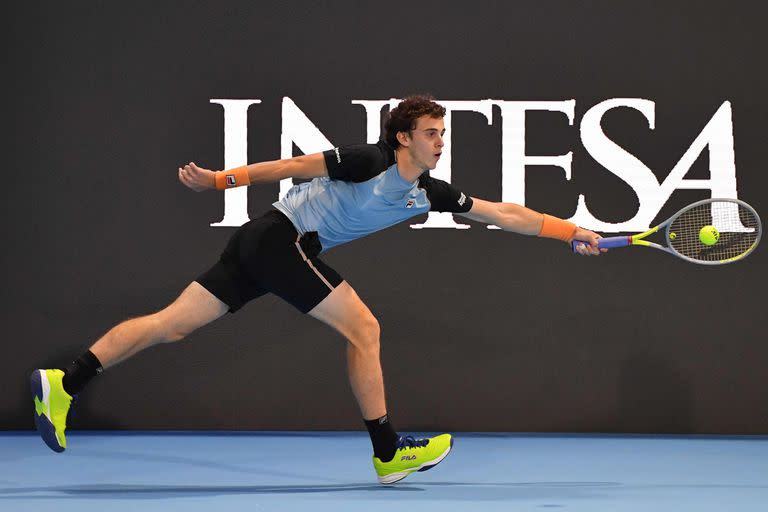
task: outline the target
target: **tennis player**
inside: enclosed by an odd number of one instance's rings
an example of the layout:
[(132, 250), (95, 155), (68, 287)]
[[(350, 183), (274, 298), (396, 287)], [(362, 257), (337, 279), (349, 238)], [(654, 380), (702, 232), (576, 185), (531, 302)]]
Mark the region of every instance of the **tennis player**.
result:
[(274, 293), (301, 311), (333, 327), (347, 339), (348, 376), (373, 445), (373, 464), (380, 483), (394, 483), (412, 472), (428, 470), (448, 455), (453, 443), (450, 433), (422, 439), (399, 435), (388, 418), (380, 357), (380, 324), (349, 283), (318, 257), (321, 252), (430, 211), (451, 212), (516, 233), (554, 238), (568, 243), (580, 239), (579, 254), (597, 256), (599, 235), (571, 223), (515, 204), (492, 202), (468, 196), (450, 184), (429, 176), (442, 155), (445, 109), (428, 97), (413, 95), (392, 110), (385, 126), (385, 140), (377, 143), (345, 146), (314, 154), (248, 165), (235, 169), (215, 172), (190, 163), (177, 171), (180, 182), (193, 190), (202, 191), (275, 182), (287, 178), (312, 179), (295, 186), (264, 215), (246, 223), (234, 233), (217, 262), (188, 286), (174, 302), (159, 312), (123, 322), (110, 330), (67, 368), (35, 370), (31, 376), (37, 429), (48, 446), (58, 453), (66, 449), (66, 419), (72, 400), (96, 374), (155, 344), (180, 341), (193, 331), (267, 293)]

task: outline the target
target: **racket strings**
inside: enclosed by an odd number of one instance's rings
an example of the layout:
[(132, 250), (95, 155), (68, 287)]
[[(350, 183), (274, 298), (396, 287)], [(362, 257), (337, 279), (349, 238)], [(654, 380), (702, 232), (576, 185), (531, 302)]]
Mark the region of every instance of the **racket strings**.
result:
[[(669, 230), (669, 243), (674, 250), (686, 257), (701, 261), (721, 261), (740, 256), (751, 250), (759, 236), (760, 230), (759, 220), (751, 210), (735, 202), (717, 201), (695, 206), (681, 213), (671, 224)], [(706, 245), (702, 243), (699, 237), (700, 230), (705, 226), (714, 226), (719, 233), (719, 238), (713, 245)]]

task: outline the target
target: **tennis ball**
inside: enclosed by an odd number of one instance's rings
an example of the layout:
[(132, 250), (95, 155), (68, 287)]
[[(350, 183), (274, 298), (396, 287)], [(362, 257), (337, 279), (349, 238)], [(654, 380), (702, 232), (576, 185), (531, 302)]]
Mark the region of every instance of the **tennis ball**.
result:
[(719, 233), (715, 227), (711, 225), (707, 225), (702, 227), (699, 233), (699, 238), (702, 243), (709, 246), (717, 243), (719, 239)]
[(670, 232), (669, 236), (670, 240), (675, 240), (677, 236), (675, 232)]

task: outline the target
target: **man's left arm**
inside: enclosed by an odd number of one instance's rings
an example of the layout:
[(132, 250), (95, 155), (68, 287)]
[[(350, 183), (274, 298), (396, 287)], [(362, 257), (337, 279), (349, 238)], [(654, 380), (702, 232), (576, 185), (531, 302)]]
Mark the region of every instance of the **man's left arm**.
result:
[(476, 221), (494, 225), (504, 230), (527, 235), (532, 235), (556, 238), (570, 244), (573, 240), (582, 241), (589, 245), (579, 245), (577, 251), (583, 255), (597, 255), (602, 251), (596, 246), (601, 235), (579, 227), (569, 222), (549, 215), (543, 214), (531, 209), (514, 203), (492, 202), (472, 197), (472, 208), (466, 212), (457, 212), (457, 214)]

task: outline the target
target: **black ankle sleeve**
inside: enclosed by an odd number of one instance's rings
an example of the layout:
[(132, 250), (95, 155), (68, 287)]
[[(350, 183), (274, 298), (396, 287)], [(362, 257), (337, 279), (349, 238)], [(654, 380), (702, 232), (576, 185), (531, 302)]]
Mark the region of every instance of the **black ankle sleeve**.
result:
[(89, 350), (76, 360), (64, 370), (65, 374), (62, 380), (62, 384), (66, 392), (71, 395), (78, 394), (92, 378), (103, 371), (102, 365), (96, 356)]

